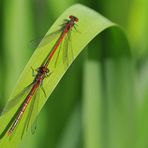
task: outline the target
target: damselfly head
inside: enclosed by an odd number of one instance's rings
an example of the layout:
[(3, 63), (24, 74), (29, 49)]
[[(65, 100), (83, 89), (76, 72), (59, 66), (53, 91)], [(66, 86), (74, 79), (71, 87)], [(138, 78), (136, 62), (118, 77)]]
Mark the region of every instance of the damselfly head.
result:
[(69, 18), (74, 21), (77, 22), (80, 20), (76, 17), (72, 15), (70, 15)]

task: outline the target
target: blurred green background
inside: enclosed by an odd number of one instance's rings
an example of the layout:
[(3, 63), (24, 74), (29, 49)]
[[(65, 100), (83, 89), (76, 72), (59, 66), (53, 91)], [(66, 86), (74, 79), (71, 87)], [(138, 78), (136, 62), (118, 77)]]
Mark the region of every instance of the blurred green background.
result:
[[(0, 109), (4, 106), (21, 72), (28, 61), (34, 50), (28, 46), (29, 41), (45, 34), (56, 18), (67, 8), (73, 4), (80, 3), (92, 8), (99, 12), (107, 18), (123, 27), (128, 37), (131, 47), (132, 56), (126, 60), (119, 57), (118, 62), (113, 56), (109, 57), (104, 54), (98, 55), (98, 57), (94, 56), (97, 50), (110, 49), (110, 44), (106, 44), (110, 38), (107, 34), (103, 39), (100, 35), (87, 47), (95, 52), (88, 53), (88, 60), (85, 60), (86, 50), (82, 53), (63, 78), (54, 92), (49, 99), (39, 116), (37, 130), (33, 137), (31, 134), (25, 137), (20, 146), (22, 148), (38, 148), (42, 147), (47, 148), (148, 148), (148, 115), (148, 64), (148, 44), (147, 40), (148, 28), (148, 0), (73, 0), (64, 0), (60, 1), (50, 0), (15, 0), (11, 1), (7, 0), (0, 0), (0, 50), (0, 90), (1, 94), (0, 103)], [(116, 47), (114, 41), (112, 47)], [(111, 33), (111, 36), (115, 35)]]

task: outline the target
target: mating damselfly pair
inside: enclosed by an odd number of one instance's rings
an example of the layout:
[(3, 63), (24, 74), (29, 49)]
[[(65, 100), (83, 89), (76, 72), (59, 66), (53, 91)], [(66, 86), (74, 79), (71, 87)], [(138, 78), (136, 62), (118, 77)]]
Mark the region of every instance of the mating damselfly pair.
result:
[[(38, 99), (36, 98), (38, 97), (37, 93), (40, 88), (41, 88), (46, 97), (46, 93), (42, 85), (45, 78), (49, 77), (51, 74), (51, 72), (49, 68), (48, 70), (48, 66), (50, 62), (55, 54), (56, 50), (58, 53), (56, 58), (58, 59), (59, 54), (61, 51), (62, 42), (64, 41), (64, 47), (65, 49), (63, 51), (63, 59), (64, 63), (66, 60), (68, 63), (68, 52), (74, 52), (69, 50), (73, 50), (68, 48), (69, 46), (69, 41), (67, 40), (70, 40), (71, 36), (72, 29), (74, 28), (76, 29), (77, 22), (79, 21), (77, 17), (70, 14), (69, 19), (65, 19), (63, 24), (61, 24), (61, 28), (58, 30), (46, 36), (43, 40), (39, 46), (43, 46), (45, 40), (47, 44), (50, 44), (50, 39), (54, 37), (53, 36), (57, 35), (59, 36), (57, 40), (47, 58), (48, 59), (45, 59), (43, 64), (38, 68), (36, 70), (37, 74), (36, 74), (34, 79), (32, 83), (30, 84), (22, 91), (16, 96), (7, 103), (2, 112), (1, 115), (2, 116), (7, 112), (9, 112), (19, 101), (24, 95), (26, 96), (25, 99), (21, 105), (16, 113), (16, 115), (14, 119), (8, 128), (9, 129), (5, 132), (10, 136), (13, 134), (16, 128), (20, 122), (22, 117), (26, 110), (29, 104), (31, 105), (28, 114), (28, 116), (24, 125), (23, 132), (22, 130), (22, 135), (23, 135), (25, 130), (28, 129), (28, 125), (29, 125), (32, 119), (34, 114), (33, 114), (35, 106), (34, 104), (36, 103)], [(34, 73), (34, 69), (32, 69), (33, 71)]]

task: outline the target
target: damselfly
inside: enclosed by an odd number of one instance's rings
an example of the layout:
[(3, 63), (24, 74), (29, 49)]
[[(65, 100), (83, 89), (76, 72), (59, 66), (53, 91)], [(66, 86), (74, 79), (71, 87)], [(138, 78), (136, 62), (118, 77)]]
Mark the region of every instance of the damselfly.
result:
[[(73, 52), (71, 42), (71, 35), (73, 27), (77, 32), (79, 30), (76, 27), (77, 24), (76, 24), (79, 20), (78, 18), (72, 15), (71, 16), (70, 14), (69, 19), (65, 19), (63, 24), (59, 25), (61, 26), (60, 29), (57, 30), (53, 32), (48, 35), (45, 36), (38, 46), (39, 48), (42, 47), (47, 44), (51, 44), (49, 43), (56, 38), (57, 38), (57, 40), (47, 58), (45, 65), (49, 65), (48, 64), (52, 58), (55, 52), (58, 50), (58, 51), (55, 64), (56, 66), (57, 60), (58, 58), (62, 47), (63, 51), (63, 63), (66, 63), (64, 64), (69, 65), (70, 57), (70, 53), (73, 59)], [(38, 45), (38, 41), (36, 40), (32, 41), (33, 42), (37, 42)]]

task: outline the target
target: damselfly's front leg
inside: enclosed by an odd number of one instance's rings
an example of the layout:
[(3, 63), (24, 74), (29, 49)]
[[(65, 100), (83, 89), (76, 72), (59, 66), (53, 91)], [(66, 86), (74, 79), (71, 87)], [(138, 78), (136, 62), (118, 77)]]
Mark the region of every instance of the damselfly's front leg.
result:
[(76, 32), (81, 33), (77, 28), (76, 26), (78, 26), (75, 22), (74, 27), (75, 31), (78, 31)]
[[(40, 86), (43, 92), (45, 97), (47, 97), (46, 92), (43, 86), (43, 81), (42, 81)], [(46, 73), (45, 77), (47, 78), (48, 77), (53, 73), (51, 71), (50, 73)]]
[(43, 86), (43, 83), (41, 83), (41, 86), (40, 86), (44, 94), (45, 98), (47, 97), (45, 90)]
[(32, 72), (32, 76), (35, 77), (36, 77), (36, 72), (34, 72), (38, 70), (35, 70), (32, 66), (31, 68)]

